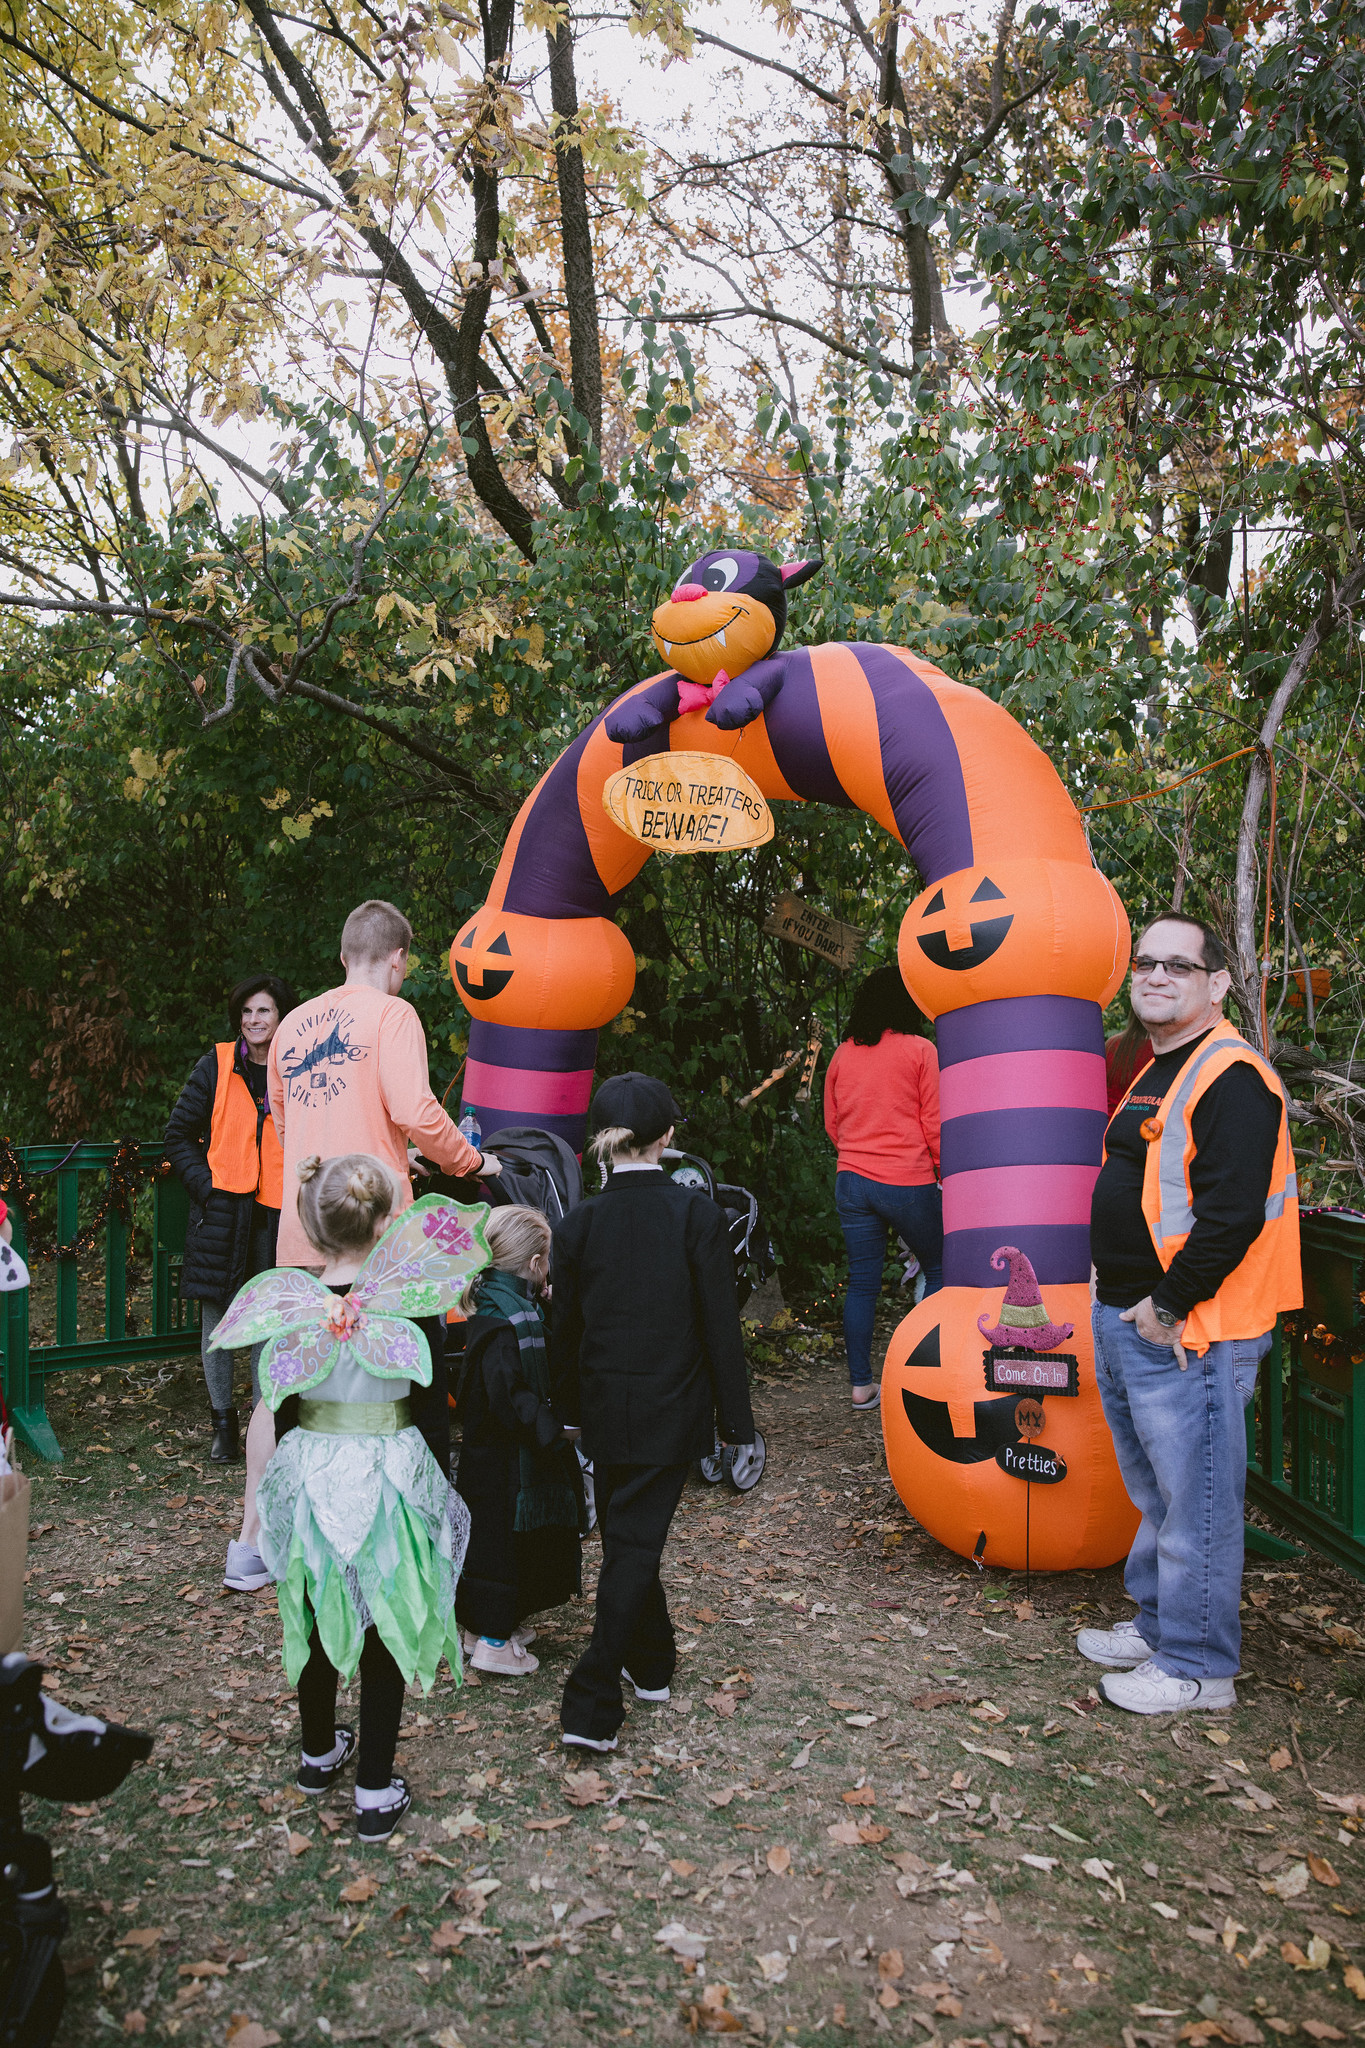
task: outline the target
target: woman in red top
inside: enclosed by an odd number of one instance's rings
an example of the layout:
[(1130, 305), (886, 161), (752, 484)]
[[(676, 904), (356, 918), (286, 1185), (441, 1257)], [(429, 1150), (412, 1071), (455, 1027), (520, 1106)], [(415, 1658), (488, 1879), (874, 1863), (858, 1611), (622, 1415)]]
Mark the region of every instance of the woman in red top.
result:
[(825, 1129), (837, 1149), (836, 1203), (848, 1250), (850, 1277), (843, 1315), (854, 1408), (877, 1408), (881, 1393), (871, 1374), (871, 1342), (890, 1229), (897, 1231), (918, 1259), (930, 1294), (942, 1287), (942, 1195), (939, 1185), (939, 1073), (935, 1048), (923, 1035), (924, 1020), (893, 964), (869, 974), (855, 998), (845, 1039), (832, 1057), (824, 1086)]

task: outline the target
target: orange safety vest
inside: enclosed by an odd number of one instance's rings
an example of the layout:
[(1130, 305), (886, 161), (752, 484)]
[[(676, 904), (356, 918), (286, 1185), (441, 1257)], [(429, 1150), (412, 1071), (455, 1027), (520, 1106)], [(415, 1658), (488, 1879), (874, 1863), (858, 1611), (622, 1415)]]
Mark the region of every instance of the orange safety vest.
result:
[(216, 1045), (218, 1072), (207, 1159), (215, 1190), (240, 1194), (254, 1194), (261, 1205), (279, 1210), (283, 1203), (283, 1152), (269, 1108), (260, 1123), (256, 1103), (243, 1076), (236, 1069), (236, 1045), (231, 1042)]
[[(1189, 1170), (1196, 1149), (1192, 1126), (1194, 1108), (1212, 1082), (1239, 1060), (1251, 1064), (1281, 1100), (1280, 1127), (1262, 1231), (1212, 1299), (1196, 1304), (1187, 1318), (1182, 1337), (1184, 1347), (1201, 1355), (1215, 1342), (1256, 1337), (1273, 1329), (1278, 1312), (1303, 1305), (1297, 1185), (1284, 1088), (1274, 1069), (1223, 1019), (1183, 1064), (1157, 1112), (1143, 1123), (1142, 1132), (1148, 1143), (1141, 1205), (1162, 1270), (1168, 1270), (1189, 1236), (1195, 1220)], [(1140, 1073), (1132, 1083), (1116, 1115), (1143, 1077)]]

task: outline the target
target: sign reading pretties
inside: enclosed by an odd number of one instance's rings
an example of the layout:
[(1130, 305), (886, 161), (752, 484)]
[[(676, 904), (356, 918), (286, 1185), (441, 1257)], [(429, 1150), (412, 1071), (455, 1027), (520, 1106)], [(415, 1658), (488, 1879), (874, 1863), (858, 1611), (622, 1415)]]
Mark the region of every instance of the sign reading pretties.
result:
[(614, 773), (603, 790), (603, 807), (621, 830), (655, 850), (682, 853), (729, 851), (766, 843), (775, 833), (772, 812), (757, 785), (732, 761), (698, 751), (651, 755)]

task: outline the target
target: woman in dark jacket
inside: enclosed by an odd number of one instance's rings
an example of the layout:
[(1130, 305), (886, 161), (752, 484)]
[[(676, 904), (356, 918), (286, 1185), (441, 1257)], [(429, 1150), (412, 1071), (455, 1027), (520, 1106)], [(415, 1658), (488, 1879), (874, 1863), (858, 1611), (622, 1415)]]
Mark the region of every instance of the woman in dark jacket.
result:
[[(297, 1004), (293, 989), (273, 974), (258, 974), (236, 984), (228, 1000), (230, 1037), (199, 1059), (171, 1115), (163, 1140), (166, 1156), (192, 1198), (181, 1280), (181, 1297), (201, 1302), (201, 1351), (214, 1428), (210, 1457), (214, 1462), (234, 1462), (239, 1452), (238, 1418), (232, 1397), (232, 1353), (207, 1348), (227, 1305), (247, 1278), (273, 1267), (282, 1190), (282, 1155), (267, 1101), (267, 1057), (280, 1020)], [(258, 1393), (257, 1374), (261, 1347), (254, 1347), (251, 1360), (253, 1405)]]
[(456, 1594), (456, 1609), (473, 1669), (517, 1677), (536, 1671), (539, 1661), (526, 1648), (536, 1631), (519, 1626), (527, 1616), (564, 1602), (581, 1591), (580, 1530), (586, 1520), (578, 1462), (565, 1429), (549, 1404), (544, 1328), (537, 1302), (549, 1272), (551, 1228), (539, 1210), (517, 1205), (494, 1209), (485, 1228), (494, 1263), (471, 1285), (464, 1365), (456, 1403), (462, 1443), (456, 1484), (472, 1518), (469, 1545)]

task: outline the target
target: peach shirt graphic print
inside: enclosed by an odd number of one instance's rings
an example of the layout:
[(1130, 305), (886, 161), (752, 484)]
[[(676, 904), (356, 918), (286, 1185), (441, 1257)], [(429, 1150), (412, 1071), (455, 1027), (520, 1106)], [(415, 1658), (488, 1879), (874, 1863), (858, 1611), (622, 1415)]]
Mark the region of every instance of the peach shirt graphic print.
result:
[(325, 1159), (352, 1152), (370, 1153), (390, 1168), (397, 1192), (396, 1211), (405, 1210), (413, 1199), (406, 1152), (410, 1139), (426, 1157), (453, 1172), (467, 1170), (478, 1159), (434, 1097), (429, 1084), (426, 1040), (418, 1015), (410, 1004), (359, 983), (330, 990), (290, 1013), (275, 1036), (269, 1060), (270, 1103), (284, 1152), (284, 1185), (277, 1254), (279, 1265), (316, 1266), (318, 1258), (297, 1217), (297, 1162), (315, 1152)]

